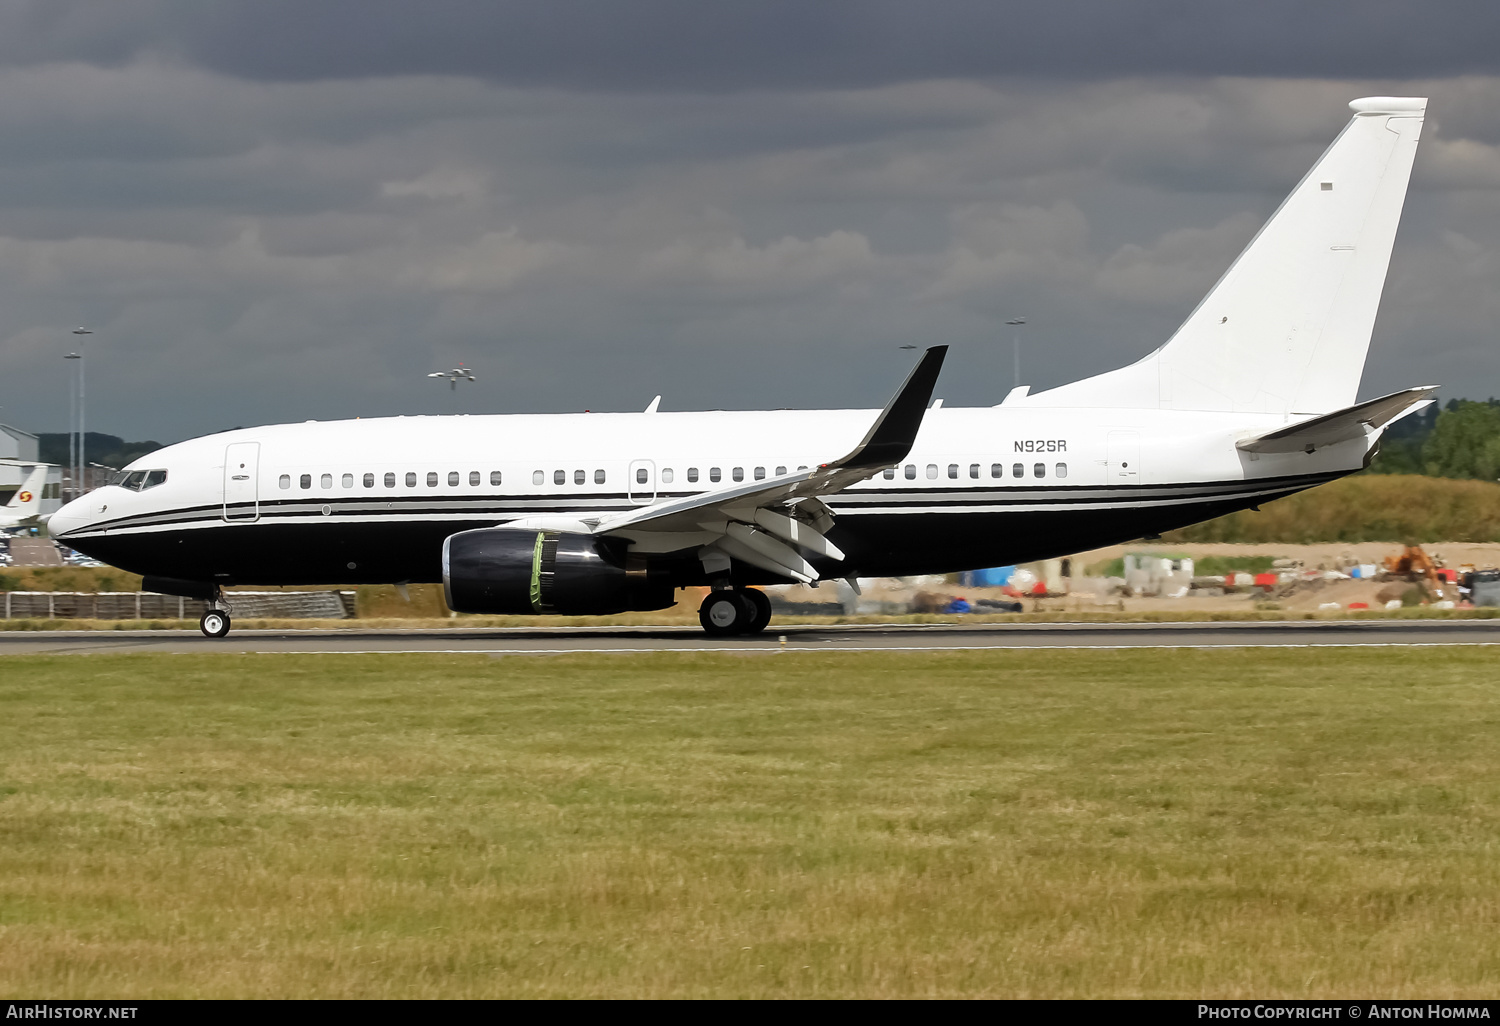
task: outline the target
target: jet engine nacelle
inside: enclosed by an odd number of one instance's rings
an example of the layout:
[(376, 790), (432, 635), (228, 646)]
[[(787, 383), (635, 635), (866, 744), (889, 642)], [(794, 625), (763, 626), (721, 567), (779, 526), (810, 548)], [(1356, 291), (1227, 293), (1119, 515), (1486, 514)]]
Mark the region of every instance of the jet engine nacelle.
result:
[(463, 613), (595, 615), (664, 608), (675, 603), (671, 582), (649, 577), (644, 560), (627, 555), (625, 542), (575, 533), (528, 529), (486, 528), (457, 533), (445, 539), (442, 558), (445, 598), (450, 609)]

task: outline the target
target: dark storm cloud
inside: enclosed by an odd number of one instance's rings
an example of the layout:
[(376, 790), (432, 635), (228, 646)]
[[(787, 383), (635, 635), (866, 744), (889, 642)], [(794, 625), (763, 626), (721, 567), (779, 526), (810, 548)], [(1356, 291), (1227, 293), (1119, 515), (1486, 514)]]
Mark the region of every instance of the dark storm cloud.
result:
[(721, 91), (743, 89), (863, 88), (919, 79), (1011, 76), (1098, 79), (1135, 75), (1204, 75), (1383, 78), (1491, 72), (1499, 67), (1500, 7), (1491, 0), (1235, 0), (1050, 0), (1038, 3), (1002, 3), (991, 0), (567, 0), (423, 0), (39, 0), (10, 4), (0, 21), (0, 59), (12, 62), (72, 60), (120, 64), (145, 54), (171, 55), (221, 73), (268, 82), (426, 74), (471, 76), (506, 85), (586, 89)]
[[(954, 344), (942, 391), (950, 405), (994, 403), (1010, 385), (1010, 317), (1029, 316), (1022, 375), (1036, 389), (1123, 364), (1162, 342), (1348, 117), (1349, 98), (1378, 93), (1432, 95), (1433, 107), (1366, 381), (1369, 395), (1428, 380), (1460, 381), (1469, 394), (1500, 392), (1500, 294), (1491, 288), (1500, 254), (1500, 76), (1485, 75), (1496, 17), (1481, 5), (1061, 3), (1023, 7), (948, 3), (433, 3), (152, 0), (0, 2), (0, 400), (7, 419), (41, 431), (63, 427), (71, 326), (90, 324), (90, 422), (130, 436), (175, 438), (236, 424), (385, 413), (637, 409), (659, 391), (667, 408), (870, 405), (882, 401), (907, 368), (906, 344)], [(425, 375), (459, 360), (480, 368), (480, 381), (461, 394), (437, 388)]]

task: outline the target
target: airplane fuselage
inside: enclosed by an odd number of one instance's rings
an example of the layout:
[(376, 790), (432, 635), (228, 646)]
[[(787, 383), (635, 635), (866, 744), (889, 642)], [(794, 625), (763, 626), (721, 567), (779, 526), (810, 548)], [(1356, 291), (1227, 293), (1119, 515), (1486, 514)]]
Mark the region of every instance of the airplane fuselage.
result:
[[(90, 556), (137, 573), (230, 584), (343, 584), (441, 580), (441, 543), (456, 532), (539, 516), (581, 516), (627, 510), (819, 465), (857, 442), (877, 410), (405, 417), (280, 425), (227, 432), (165, 447), (130, 467), (166, 471), (165, 480), (142, 490), (107, 485), (53, 519), (53, 531)], [(1236, 450), (1236, 440), (1287, 424), (1283, 416), (1126, 409), (1033, 409), (996, 407), (929, 410), (906, 460), (826, 500), (837, 519), (828, 537), (845, 553), (844, 561), (814, 560), (823, 576), (902, 576), (1029, 561), (1154, 534), (1270, 500), (1361, 468), (1369, 446), (1362, 440), (1317, 451), (1255, 458)], [(651, 553), (648, 537), (634, 544), (680, 587), (707, 581), (693, 554)], [(780, 583), (782, 578), (743, 566), (737, 576), (745, 583)]]

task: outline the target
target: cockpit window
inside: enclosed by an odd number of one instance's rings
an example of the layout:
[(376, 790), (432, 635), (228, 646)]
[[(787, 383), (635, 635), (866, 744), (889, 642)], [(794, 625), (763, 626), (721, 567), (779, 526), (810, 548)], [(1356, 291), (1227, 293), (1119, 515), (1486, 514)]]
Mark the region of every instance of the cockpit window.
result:
[(167, 479), (168, 472), (164, 470), (138, 470), (134, 471), (123, 472), (116, 477), (114, 483), (121, 487), (135, 491), (142, 491), (164, 483)]

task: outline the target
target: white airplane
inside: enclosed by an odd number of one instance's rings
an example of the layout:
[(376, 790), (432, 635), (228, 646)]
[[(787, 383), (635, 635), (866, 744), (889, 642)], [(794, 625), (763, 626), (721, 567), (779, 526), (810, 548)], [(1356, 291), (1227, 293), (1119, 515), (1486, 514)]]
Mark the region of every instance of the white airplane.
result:
[(1353, 119), (1166, 345), (1128, 366), (1033, 395), (1020, 385), (995, 408), (928, 408), (946, 347), (929, 348), (885, 410), (661, 413), (537, 415), (410, 417), (282, 425), (231, 431), (166, 447), (132, 463), (113, 483), (67, 505), (49, 521), (54, 536), (92, 557), (147, 576), (147, 589), (213, 600), (200, 626), (211, 637), (229, 631), (222, 586), (442, 581), (450, 608), (467, 613), (603, 614), (668, 607), (678, 586), (709, 585), (699, 618), (710, 635), (762, 630), (770, 618), (769, 601), (751, 585), (947, 572), (1040, 559), (1152, 535), (1268, 501), (1357, 471), (1370, 461), (1385, 426), (1428, 403), (1434, 385), (1355, 402), (1425, 110), (1425, 98), (1370, 97), (1352, 102)]
[(7, 465), (30, 467), (20, 487), (0, 510), (0, 532), (43, 524), (40, 514), (41, 500), (49, 465), (6, 460)]

